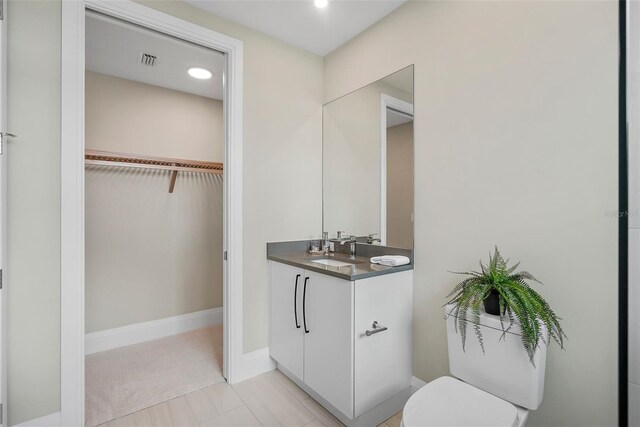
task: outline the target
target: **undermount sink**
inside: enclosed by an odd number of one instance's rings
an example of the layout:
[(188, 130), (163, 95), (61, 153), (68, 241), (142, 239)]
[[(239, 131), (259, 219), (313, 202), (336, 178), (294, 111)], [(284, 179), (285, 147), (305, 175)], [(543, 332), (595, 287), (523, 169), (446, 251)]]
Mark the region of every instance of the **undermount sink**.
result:
[(311, 260), (310, 262), (329, 266), (334, 267), (344, 267), (353, 265), (353, 263), (347, 262), (331, 259), (319, 259), (315, 260)]

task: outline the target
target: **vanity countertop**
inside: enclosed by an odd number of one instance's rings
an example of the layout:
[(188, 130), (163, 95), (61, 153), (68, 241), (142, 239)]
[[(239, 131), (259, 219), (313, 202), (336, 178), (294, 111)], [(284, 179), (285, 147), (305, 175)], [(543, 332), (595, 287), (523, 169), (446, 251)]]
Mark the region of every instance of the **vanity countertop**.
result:
[[(313, 255), (306, 252), (296, 252), (294, 253), (271, 254), (266, 257), (270, 260), (332, 276), (349, 281), (353, 281), (413, 269), (413, 263), (401, 266), (393, 267), (370, 263), (370, 258), (358, 256), (351, 258), (348, 254), (338, 253), (333, 253), (330, 255)], [(313, 262), (313, 260), (328, 259), (347, 262), (349, 266), (338, 267), (320, 264)]]

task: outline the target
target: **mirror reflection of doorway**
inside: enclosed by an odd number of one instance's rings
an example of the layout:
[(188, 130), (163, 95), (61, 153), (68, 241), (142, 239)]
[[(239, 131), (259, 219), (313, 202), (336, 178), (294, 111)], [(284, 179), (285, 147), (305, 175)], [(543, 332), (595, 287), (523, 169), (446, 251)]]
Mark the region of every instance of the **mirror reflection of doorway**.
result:
[(387, 141), (387, 171), (386, 235), (386, 245), (395, 247), (408, 248), (413, 247), (413, 223), (414, 219), (413, 204), (414, 185), (413, 180), (414, 173), (413, 115), (402, 111), (387, 107), (386, 111), (387, 121), (386, 137)]

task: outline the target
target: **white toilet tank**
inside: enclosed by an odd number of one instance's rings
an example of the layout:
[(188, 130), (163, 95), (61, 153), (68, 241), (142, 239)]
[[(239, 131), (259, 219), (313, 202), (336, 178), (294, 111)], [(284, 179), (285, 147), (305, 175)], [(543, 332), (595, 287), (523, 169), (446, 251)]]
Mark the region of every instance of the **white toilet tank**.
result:
[[(483, 353), (474, 331), (473, 324), (468, 322), (465, 351), (463, 351), (460, 330), (456, 331), (457, 318), (453, 316), (447, 317), (447, 332), (450, 373), (465, 382), (519, 406), (532, 410), (537, 409), (542, 401), (544, 385), (547, 345), (541, 342), (534, 356), (535, 367), (531, 364), (521, 341), (520, 325), (514, 324), (503, 340), (499, 317), (486, 314), (481, 307), (481, 317), (480, 321), (485, 353)], [(446, 306), (445, 313), (451, 312), (451, 306)]]

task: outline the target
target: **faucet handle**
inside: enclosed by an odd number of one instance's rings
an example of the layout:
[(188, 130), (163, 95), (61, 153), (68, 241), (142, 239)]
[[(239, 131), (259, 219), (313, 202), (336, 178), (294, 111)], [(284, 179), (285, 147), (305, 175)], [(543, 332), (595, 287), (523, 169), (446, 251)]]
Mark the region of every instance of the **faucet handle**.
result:
[(367, 236), (367, 242), (368, 244), (372, 244), (377, 241), (380, 242), (382, 241), (380, 240), (382, 239), (373, 237), (377, 235), (380, 233), (372, 233)]

